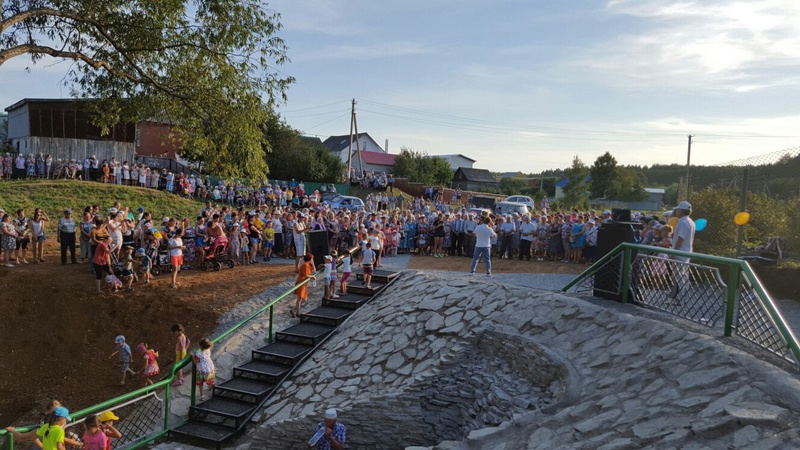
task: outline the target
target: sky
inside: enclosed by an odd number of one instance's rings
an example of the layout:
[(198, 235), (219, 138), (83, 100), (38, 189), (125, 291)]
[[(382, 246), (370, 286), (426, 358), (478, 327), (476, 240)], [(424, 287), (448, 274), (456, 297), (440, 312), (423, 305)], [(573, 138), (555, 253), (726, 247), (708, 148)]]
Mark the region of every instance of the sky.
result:
[[(622, 164), (686, 163), (687, 135), (693, 135), (692, 163), (712, 165), (800, 146), (800, 3), (796, 0), (733, 1), (729, 0), (500, 0), (492, 2), (465, 0), (276, 0), (268, 5), (281, 14), (283, 27), (279, 34), (287, 43), (290, 62), (278, 68), (283, 73), (297, 78), (278, 110), (290, 125), (306, 134), (322, 137), (349, 134), (351, 100), (355, 98), (359, 132), (366, 132), (382, 146), (388, 138), (390, 154), (405, 147), (435, 155), (460, 153), (477, 161), (474, 166), (500, 172), (515, 171), (532, 172), (569, 166), (575, 154), (589, 165), (607, 150)], [(62, 97), (70, 92), (61, 82), (69, 64), (48, 62), (34, 66), (19, 57), (0, 67), (0, 104), (7, 106), (24, 97)]]

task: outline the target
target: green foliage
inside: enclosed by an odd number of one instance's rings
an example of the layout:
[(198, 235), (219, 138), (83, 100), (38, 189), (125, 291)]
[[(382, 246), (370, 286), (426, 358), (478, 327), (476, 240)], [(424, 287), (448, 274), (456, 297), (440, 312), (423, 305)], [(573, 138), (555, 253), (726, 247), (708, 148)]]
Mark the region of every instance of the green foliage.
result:
[(590, 170), (591, 179), (590, 188), (592, 198), (610, 198), (606, 196), (612, 188), (612, 183), (614, 182), (618, 172), (616, 160), (608, 151), (595, 160)]
[(46, 55), (74, 61), (65, 79), (75, 96), (103, 99), (94, 106), (93, 122), (106, 131), (119, 121), (156, 120), (178, 125), (176, 132), (184, 144), (183, 157), (204, 162), (209, 171), (225, 176), (263, 177), (266, 173), (263, 126), (274, 103), (284, 98), (284, 91), (293, 80), (274, 68), (287, 61), (285, 44), (276, 34), (281, 27), (279, 14), (269, 9), (264, 1), (119, 0), (114, 2), (90, 0), (17, 0), (3, 5), (0, 41), (0, 65), (14, 57), (28, 54), (35, 63)]
[(585, 209), (588, 208), (588, 186), (585, 180), (590, 172), (589, 168), (585, 165), (579, 157), (574, 156), (571, 167), (565, 170), (564, 173), (567, 177), (569, 181), (567, 186), (563, 188), (564, 196), (561, 202), (571, 208)]
[[(693, 192), (691, 198), (693, 209), (692, 217), (696, 220), (704, 217), (708, 222), (707, 228), (695, 235), (695, 252), (727, 256), (735, 255), (737, 235), (737, 227), (732, 220), (739, 211), (739, 203), (740, 191), (735, 189), (707, 189), (697, 192)], [(800, 196), (788, 201), (773, 198), (761, 193), (748, 193), (747, 210), (751, 216), (750, 222), (741, 228), (744, 232), (744, 242), (746, 247), (753, 247), (766, 241), (768, 237), (779, 236), (787, 239), (789, 249), (800, 249), (800, 234), (796, 225), (800, 219)]]
[(526, 180), (515, 178), (501, 178), (499, 182), (499, 189), (502, 194), (509, 195), (521, 194), (529, 189)]
[(663, 199), (664, 205), (670, 205), (675, 206), (678, 202), (678, 197), (679, 187), (678, 183), (674, 183), (669, 185), (665, 189), (665, 193)]
[(271, 150), (266, 157), (272, 177), (282, 179), (292, 179), (319, 182), (332, 182), (337, 183), (342, 181), (345, 168), (344, 163), (327, 148), (318, 143), (313, 143), (301, 139), (300, 133), (275, 117), (271, 117), (265, 131), (267, 138), (271, 143)]
[(454, 174), (449, 165), (444, 159), (430, 156), (426, 153), (403, 147), (396, 158), (393, 170), (395, 176), (403, 178), (407, 178), (412, 182), (417, 182), (429, 185), (448, 185), (452, 179)]
[(644, 200), (648, 195), (643, 186), (644, 182), (641, 175), (632, 169), (623, 167), (617, 167), (610, 188), (606, 192), (607, 198), (615, 200), (632, 202)]

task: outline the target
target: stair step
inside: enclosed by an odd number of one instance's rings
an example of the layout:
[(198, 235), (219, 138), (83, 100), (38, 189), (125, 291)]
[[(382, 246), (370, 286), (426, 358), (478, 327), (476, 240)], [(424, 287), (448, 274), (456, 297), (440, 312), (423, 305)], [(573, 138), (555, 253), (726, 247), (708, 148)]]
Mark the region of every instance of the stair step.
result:
[[(335, 306), (324, 306), (300, 315), (302, 321), (309, 323), (317, 323), (326, 325), (337, 326), (353, 313), (352, 308), (343, 308)], [(339, 299), (331, 299), (335, 301)]]
[(340, 297), (335, 299), (325, 300), (323, 298), (322, 305), (327, 306), (355, 310), (371, 299), (371, 295), (360, 294), (349, 292), (345, 295), (340, 295)]
[(307, 344), (284, 341), (278, 341), (253, 351), (252, 356), (253, 360), (260, 360), (293, 366), (309, 352), (313, 349), (313, 346)]
[(241, 418), (251, 412), (255, 407), (255, 405), (241, 401), (228, 399), (215, 396), (210, 399), (197, 404), (190, 408), (193, 410), (222, 416), (237, 419)]
[(387, 286), (387, 283), (383, 283), (372, 279), (370, 288), (367, 288), (366, 285), (362, 284), (363, 282), (358, 281), (353, 283), (349, 283), (347, 287), (348, 293), (359, 294), (373, 296), (379, 292)]
[(335, 326), (326, 325), (304, 322), (302, 322), (276, 333), (276, 340), (286, 340), (301, 343), (305, 343), (316, 346), (325, 337), (335, 330)]
[(214, 386), (214, 390), (215, 396), (219, 396), (236, 400), (246, 401), (257, 404), (276, 388), (275, 384), (244, 378), (234, 378), (221, 384)]
[(291, 368), (285, 364), (281, 364), (256, 360), (254, 360), (242, 365), (238, 366), (234, 368), (234, 377), (241, 377), (251, 378), (277, 383)]
[[(387, 283), (400, 275), (400, 273), (387, 270), (383, 269), (374, 269), (372, 276), (372, 282), (383, 283)], [(360, 269), (355, 272), (355, 276), (356, 280), (363, 280), (363, 271)]]
[(172, 435), (209, 442), (218, 443), (222, 442), (234, 436), (238, 431), (226, 428), (199, 422), (189, 421), (171, 430), (170, 433)]

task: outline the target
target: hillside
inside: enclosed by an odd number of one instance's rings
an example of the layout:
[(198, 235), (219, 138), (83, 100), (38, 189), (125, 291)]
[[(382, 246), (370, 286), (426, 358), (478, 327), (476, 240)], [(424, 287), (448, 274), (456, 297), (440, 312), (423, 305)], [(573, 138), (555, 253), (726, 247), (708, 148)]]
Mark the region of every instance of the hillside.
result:
[(49, 229), (55, 229), (56, 223), (64, 209), (72, 209), (75, 220), (80, 220), (80, 214), (85, 206), (97, 204), (105, 211), (117, 201), (133, 210), (141, 206), (147, 211), (152, 212), (154, 217), (172, 216), (195, 218), (202, 207), (202, 203), (152, 189), (104, 184), (88, 182), (57, 180), (47, 180), (43, 181), (13, 181), (0, 183), (0, 207), (8, 213), (16, 214), (17, 209), (24, 208), (28, 217), (32, 216), (33, 209), (37, 207), (44, 209), (51, 219)]

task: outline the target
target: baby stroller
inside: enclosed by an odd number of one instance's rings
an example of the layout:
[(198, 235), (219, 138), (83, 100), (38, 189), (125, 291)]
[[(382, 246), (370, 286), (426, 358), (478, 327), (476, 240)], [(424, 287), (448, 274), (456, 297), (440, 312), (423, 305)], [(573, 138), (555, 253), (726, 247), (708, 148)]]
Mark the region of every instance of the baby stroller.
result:
[(206, 271), (213, 268), (214, 271), (220, 271), (224, 264), (230, 268), (234, 268), (235, 262), (231, 257), (228, 250), (228, 243), (227, 239), (223, 237), (219, 237), (212, 241), (205, 249), (205, 256), (203, 261), (201, 264), (201, 270)]
[(148, 255), (150, 256), (152, 264), (151, 269), (151, 274), (155, 276), (164, 273), (171, 273), (173, 269), (168, 249), (164, 246), (160, 246), (159, 248), (153, 248), (148, 251)]

